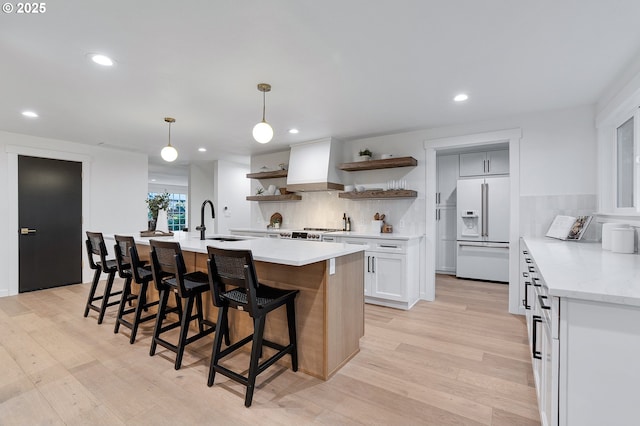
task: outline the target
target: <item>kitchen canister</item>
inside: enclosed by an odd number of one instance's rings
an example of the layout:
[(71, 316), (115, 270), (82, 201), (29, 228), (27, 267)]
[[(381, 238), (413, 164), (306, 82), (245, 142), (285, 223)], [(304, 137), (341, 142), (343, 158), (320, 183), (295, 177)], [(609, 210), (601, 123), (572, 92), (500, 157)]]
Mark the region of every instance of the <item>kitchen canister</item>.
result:
[(631, 228), (613, 228), (611, 231), (611, 251), (615, 253), (634, 253), (635, 229)]
[(602, 249), (607, 250), (612, 250), (611, 242), (612, 243), (611, 237), (612, 239), (612, 230), (618, 228), (629, 228), (629, 225), (625, 224), (617, 223), (604, 223), (602, 226)]
[(383, 220), (372, 220), (371, 223), (370, 228), (370, 232), (375, 233), (380, 233), (382, 229), (383, 224), (384, 224)]

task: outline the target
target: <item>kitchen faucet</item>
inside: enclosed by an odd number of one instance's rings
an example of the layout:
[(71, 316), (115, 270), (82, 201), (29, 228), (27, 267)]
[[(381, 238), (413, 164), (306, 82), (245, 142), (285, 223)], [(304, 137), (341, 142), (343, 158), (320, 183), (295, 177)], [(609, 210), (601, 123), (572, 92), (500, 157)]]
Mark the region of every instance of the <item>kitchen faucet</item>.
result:
[(212, 218), (215, 218), (215, 211), (213, 203), (209, 200), (205, 200), (202, 204), (201, 209), (201, 225), (195, 228), (200, 231), (200, 240), (205, 240), (205, 235), (206, 227), (204, 221), (204, 217), (205, 207), (208, 203), (211, 207), (212, 214)]

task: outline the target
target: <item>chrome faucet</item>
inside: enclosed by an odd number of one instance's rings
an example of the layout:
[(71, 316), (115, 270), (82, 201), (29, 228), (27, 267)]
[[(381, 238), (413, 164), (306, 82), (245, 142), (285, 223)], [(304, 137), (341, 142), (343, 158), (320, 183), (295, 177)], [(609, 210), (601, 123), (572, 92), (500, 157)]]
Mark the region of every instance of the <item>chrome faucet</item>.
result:
[(204, 221), (204, 217), (205, 207), (208, 203), (211, 207), (212, 214), (212, 218), (215, 218), (215, 211), (213, 203), (209, 200), (205, 200), (202, 204), (201, 209), (201, 225), (195, 228), (200, 231), (200, 240), (204, 240), (205, 239), (205, 235), (206, 227)]

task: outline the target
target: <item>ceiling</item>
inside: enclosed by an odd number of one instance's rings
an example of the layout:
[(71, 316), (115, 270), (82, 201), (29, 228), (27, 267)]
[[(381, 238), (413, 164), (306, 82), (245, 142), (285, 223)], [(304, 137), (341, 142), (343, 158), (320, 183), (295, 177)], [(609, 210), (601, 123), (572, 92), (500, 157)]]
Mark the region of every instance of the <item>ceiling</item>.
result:
[[(368, 136), (444, 126), (533, 111), (593, 104), (640, 54), (639, 0), (512, 1), (508, 0), (334, 0), (312, 1), (207, 0), (183, 2), (127, 0), (67, 0), (46, 3), (47, 12), (37, 15), (2, 14), (0, 18), (1, 77), (0, 130), (148, 153), (151, 164), (162, 164), (159, 153), (169, 137), (165, 116), (177, 118), (170, 135), (180, 157), (170, 166), (178, 169), (195, 160), (242, 159), (248, 155), (285, 149), (292, 143), (332, 136), (346, 140)], [(263, 146), (252, 140), (251, 129), (262, 117), (262, 95), (255, 86), (262, 81), (272, 84), (272, 91), (266, 94), (266, 118), (275, 130), (274, 140)], [(105, 53), (117, 62), (112, 68), (101, 67), (89, 61), (89, 53)], [(464, 91), (471, 97), (465, 103), (453, 103), (453, 96)], [(26, 109), (36, 110), (41, 117), (31, 120), (20, 115)], [(301, 130), (296, 136), (287, 132), (293, 127)]]

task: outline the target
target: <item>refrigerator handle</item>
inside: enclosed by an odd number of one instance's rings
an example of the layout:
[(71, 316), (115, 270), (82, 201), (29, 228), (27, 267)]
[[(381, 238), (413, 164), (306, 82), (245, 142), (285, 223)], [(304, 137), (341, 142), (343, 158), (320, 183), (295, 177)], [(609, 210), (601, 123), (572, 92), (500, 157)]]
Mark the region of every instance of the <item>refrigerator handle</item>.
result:
[(481, 192), (482, 200), (482, 209), (481, 232), (481, 236), (485, 237), (488, 236), (488, 222), (487, 218), (488, 212), (488, 184), (484, 182), (481, 186), (482, 194)]

